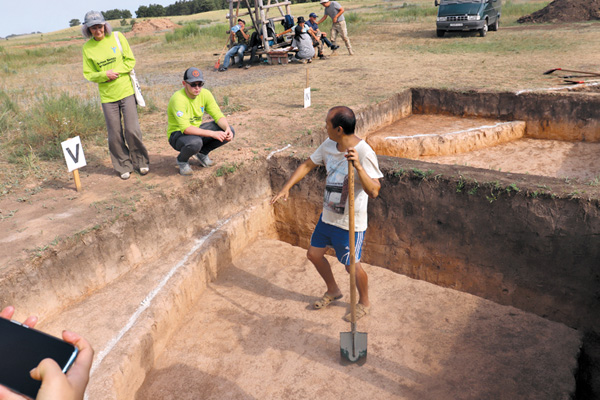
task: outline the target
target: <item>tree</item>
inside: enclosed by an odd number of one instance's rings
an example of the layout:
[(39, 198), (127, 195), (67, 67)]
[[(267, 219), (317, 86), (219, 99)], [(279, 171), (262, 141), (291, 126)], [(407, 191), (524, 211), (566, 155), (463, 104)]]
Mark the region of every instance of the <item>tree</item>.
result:
[(136, 18), (155, 17), (160, 17), (165, 15), (165, 8), (161, 5), (155, 4), (151, 4), (148, 6), (140, 6), (136, 12)]
[(72, 27), (79, 26), (81, 24), (79, 19), (71, 19), (69, 22), (69, 26)]

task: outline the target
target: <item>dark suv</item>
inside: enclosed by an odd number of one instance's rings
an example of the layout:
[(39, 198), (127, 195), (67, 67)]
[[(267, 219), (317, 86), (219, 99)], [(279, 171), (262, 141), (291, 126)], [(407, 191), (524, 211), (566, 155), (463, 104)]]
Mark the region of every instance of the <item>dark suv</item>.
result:
[(501, 14), (501, 0), (435, 0), (435, 5), (439, 6), (436, 25), (437, 25), (437, 37), (443, 37), (446, 32), (453, 31), (478, 31), (481, 37), (486, 36), (488, 29), (492, 31), (497, 31), (499, 26), (499, 21)]

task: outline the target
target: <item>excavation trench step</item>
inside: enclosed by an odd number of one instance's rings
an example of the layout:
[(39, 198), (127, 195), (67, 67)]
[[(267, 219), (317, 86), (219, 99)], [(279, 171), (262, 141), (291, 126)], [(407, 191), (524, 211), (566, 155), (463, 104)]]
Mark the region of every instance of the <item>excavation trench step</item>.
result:
[(494, 146), (522, 138), (525, 133), (526, 125), (525, 121), (503, 121), (480, 118), (465, 118), (456, 116), (420, 114), (414, 114), (399, 120), (390, 125), (369, 134), (366, 140), (373, 147), (377, 154), (407, 158), (417, 158), (423, 156), (437, 156), (462, 153)]

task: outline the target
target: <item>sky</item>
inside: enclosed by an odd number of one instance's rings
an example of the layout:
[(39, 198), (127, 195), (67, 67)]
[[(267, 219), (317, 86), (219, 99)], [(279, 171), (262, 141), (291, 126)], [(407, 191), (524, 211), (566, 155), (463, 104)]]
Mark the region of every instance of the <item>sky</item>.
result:
[(175, 3), (176, 0), (106, 0), (100, 1), (80, 0), (0, 0), (0, 37), (5, 37), (12, 34), (18, 34), (29, 33), (38, 31), (44, 33), (51, 32), (69, 27), (69, 20), (78, 18), (82, 23), (86, 12), (91, 10), (100, 11), (105, 11), (113, 9), (127, 9), (131, 11), (133, 18), (140, 5), (159, 4), (165, 6)]

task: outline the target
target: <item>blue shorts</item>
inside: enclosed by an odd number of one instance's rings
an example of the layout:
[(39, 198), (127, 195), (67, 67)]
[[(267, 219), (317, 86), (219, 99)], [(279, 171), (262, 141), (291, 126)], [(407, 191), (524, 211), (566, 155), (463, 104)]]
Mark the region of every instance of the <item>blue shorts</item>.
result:
[[(322, 217), (321, 215), (311, 237), (311, 246), (317, 248), (333, 247), (335, 251), (337, 259), (344, 265), (350, 265), (349, 240), (349, 231), (323, 222)], [(359, 262), (360, 260), (365, 231), (361, 232), (355, 232), (355, 261)]]

